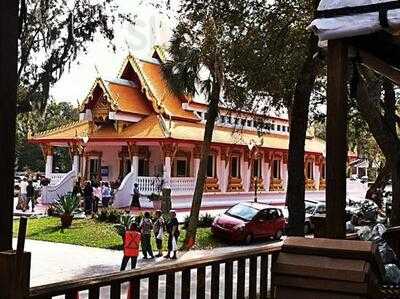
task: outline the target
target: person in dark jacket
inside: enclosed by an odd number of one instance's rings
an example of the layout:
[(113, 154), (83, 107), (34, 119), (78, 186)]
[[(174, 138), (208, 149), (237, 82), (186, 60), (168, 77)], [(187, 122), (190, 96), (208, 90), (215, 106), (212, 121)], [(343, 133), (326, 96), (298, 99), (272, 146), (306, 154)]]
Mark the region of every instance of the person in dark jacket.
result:
[[(176, 259), (177, 257), (176, 253), (177, 249), (177, 241), (180, 234), (179, 229), (179, 225), (178, 221), (176, 217), (176, 213), (173, 209), (170, 212), (170, 220), (167, 224), (168, 240), (168, 252), (166, 256), (163, 257), (168, 258)], [(173, 252), (173, 256), (171, 258), (170, 253)]]
[(132, 208), (136, 207), (140, 209), (140, 200), (139, 202), (140, 196), (139, 185), (136, 183), (135, 183), (132, 197), (131, 208)]
[(93, 192), (93, 188), (90, 181), (87, 181), (83, 192), (84, 196), (84, 201), (85, 215), (91, 215), (92, 211), (92, 204)]
[(27, 188), (26, 186), (27, 196), (26, 205), (25, 205), (28, 210), (29, 208), (29, 202), (31, 202), (31, 207), (32, 212), (34, 212), (35, 198), (34, 199), (35, 194), (35, 190), (33, 186), (33, 184), (31, 180), (29, 180), (28, 183)]

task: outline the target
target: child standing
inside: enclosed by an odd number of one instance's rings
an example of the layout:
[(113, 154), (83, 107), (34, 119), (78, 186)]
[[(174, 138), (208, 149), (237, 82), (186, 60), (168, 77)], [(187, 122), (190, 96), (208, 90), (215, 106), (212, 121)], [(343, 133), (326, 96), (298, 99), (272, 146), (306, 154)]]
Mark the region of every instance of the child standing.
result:
[(163, 218), (162, 216), (162, 212), (159, 210), (158, 209), (155, 213), (156, 220), (154, 223), (154, 229), (153, 229), (156, 240), (156, 243), (158, 251), (158, 255), (155, 256), (157, 257), (161, 257), (162, 255), (162, 244), (164, 232), (165, 223)]
[(125, 270), (128, 263), (129, 259), (131, 259), (131, 269), (137, 268), (136, 267), (137, 259), (139, 252), (139, 244), (141, 239), (141, 235), (138, 230), (136, 223), (133, 223), (130, 227), (125, 233), (124, 238), (124, 254), (120, 270), (122, 271)]

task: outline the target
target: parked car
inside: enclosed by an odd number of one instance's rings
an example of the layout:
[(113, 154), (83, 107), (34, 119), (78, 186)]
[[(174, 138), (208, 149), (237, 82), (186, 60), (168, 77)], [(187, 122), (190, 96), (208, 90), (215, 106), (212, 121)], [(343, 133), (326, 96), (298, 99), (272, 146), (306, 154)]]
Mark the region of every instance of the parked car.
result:
[(254, 239), (268, 237), (272, 237), (277, 240), (281, 239), (285, 226), (285, 220), (281, 209), (261, 203), (239, 203), (227, 210), (223, 215), (216, 217), (211, 227), (212, 232), (217, 236), (225, 238), (232, 241), (242, 241), (249, 245)]

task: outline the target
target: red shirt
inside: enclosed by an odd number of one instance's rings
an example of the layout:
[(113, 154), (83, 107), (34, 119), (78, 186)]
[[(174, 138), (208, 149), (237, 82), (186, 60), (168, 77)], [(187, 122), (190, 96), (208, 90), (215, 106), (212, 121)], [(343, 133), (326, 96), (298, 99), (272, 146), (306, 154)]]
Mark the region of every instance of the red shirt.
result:
[(135, 231), (126, 231), (124, 239), (124, 256), (135, 257), (139, 256), (139, 246), (141, 238), (141, 234), (139, 232)]

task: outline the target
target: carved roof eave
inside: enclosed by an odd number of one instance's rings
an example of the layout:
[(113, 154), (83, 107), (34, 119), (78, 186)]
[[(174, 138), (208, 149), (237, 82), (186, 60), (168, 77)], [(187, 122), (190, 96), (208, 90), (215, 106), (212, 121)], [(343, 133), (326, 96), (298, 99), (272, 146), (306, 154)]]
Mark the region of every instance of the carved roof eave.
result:
[(142, 91), (150, 101), (156, 113), (163, 114), (167, 115), (168, 117), (172, 114), (164, 107), (162, 99), (157, 98), (154, 94), (151, 86), (149, 83), (150, 79), (147, 78), (143, 71), (138, 58), (131, 54), (125, 59), (123, 66), (118, 75), (120, 79), (128, 63), (130, 64), (137, 75), (140, 81), (142, 87)]
[(162, 63), (165, 63), (167, 60), (167, 55), (165, 50), (162, 46), (158, 45), (155, 45), (153, 48), (154, 50), (157, 54), (161, 60)]
[(109, 103), (110, 103), (111, 107), (111, 109), (115, 111), (119, 110), (118, 103), (116, 100), (109, 91), (104, 81), (101, 77), (98, 77), (93, 84), (87, 95), (84, 100), (80, 105), (79, 107), (79, 111), (82, 112), (86, 104), (92, 99), (92, 95), (94, 91), (98, 84), (102, 90), (107, 97), (106, 98)]

